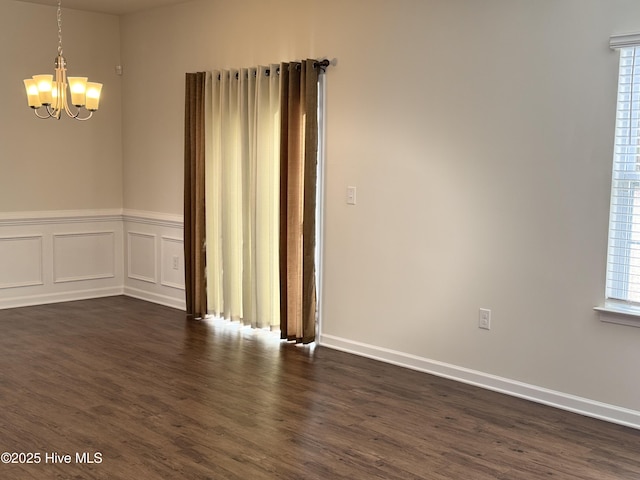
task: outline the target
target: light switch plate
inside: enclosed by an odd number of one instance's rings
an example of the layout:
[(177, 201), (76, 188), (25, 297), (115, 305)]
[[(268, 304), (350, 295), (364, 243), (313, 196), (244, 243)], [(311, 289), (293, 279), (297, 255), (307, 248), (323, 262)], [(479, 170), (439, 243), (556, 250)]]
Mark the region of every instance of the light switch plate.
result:
[(347, 199), (346, 201), (348, 205), (356, 205), (356, 187), (354, 186), (348, 186), (347, 189)]

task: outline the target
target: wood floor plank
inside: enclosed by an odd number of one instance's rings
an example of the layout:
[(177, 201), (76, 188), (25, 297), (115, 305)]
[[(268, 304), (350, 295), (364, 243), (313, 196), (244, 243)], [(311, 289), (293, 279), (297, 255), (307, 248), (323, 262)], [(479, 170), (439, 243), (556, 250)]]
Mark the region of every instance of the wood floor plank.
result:
[[(621, 480), (640, 479), (640, 431), (602, 422), (489, 391), (321, 347), (313, 348), (284, 344), (268, 336), (222, 326), (215, 322), (185, 322), (183, 312), (125, 297), (116, 297), (0, 311), (0, 452), (38, 452), (44, 458), (40, 464), (0, 464), (0, 479), (217, 479), (241, 480), (300, 479), (385, 479), (389, 480), (502, 479)], [(45, 453), (72, 454), (71, 464), (44, 463)], [(102, 463), (76, 464), (75, 453), (102, 454)]]

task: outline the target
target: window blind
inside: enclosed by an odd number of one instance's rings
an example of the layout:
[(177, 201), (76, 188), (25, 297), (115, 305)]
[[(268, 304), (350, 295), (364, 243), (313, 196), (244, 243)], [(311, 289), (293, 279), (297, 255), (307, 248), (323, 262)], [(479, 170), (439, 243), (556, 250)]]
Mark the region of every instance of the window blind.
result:
[[(607, 273), (607, 289), (606, 294), (608, 299), (619, 300), (640, 305), (640, 45), (628, 46), (629, 41), (621, 42), (619, 36), (617, 45), (612, 37), (612, 48), (620, 44), (620, 59), (612, 182)], [(625, 36), (626, 40), (636, 37), (639, 42), (639, 36)]]

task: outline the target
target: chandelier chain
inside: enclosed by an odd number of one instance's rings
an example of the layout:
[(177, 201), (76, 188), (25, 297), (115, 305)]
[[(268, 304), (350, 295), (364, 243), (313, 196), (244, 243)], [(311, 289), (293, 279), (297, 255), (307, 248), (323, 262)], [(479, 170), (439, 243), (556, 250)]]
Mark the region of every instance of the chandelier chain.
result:
[(59, 0), (58, 3), (57, 14), (58, 36), (58, 55), (61, 56), (63, 55), (62, 40), (62, 21), (61, 4), (61, 0)]

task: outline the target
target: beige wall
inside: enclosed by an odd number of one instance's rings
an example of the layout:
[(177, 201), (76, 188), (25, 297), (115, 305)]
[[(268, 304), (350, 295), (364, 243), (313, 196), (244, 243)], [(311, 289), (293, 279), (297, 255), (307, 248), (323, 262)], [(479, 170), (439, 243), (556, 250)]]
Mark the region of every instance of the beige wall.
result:
[[(621, 0), (353, 0), (200, 1), (123, 17), (125, 208), (181, 213), (183, 94), (184, 72), (313, 57), (335, 58), (338, 64), (327, 73), (327, 119), (323, 334), (474, 370), (640, 411), (640, 385), (636, 377), (640, 359), (640, 329), (602, 323), (592, 308), (603, 301), (609, 190), (618, 56), (607, 47), (609, 34), (640, 30), (640, 7), (637, 2)], [(478, 307), (493, 309), (491, 332), (477, 329)], [(346, 186), (358, 187), (358, 206), (345, 206)]]
[(63, 44), (69, 75), (85, 76), (105, 84), (100, 109), (91, 121), (83, 123), (64, 118), (59, 121), (37, 119), (27, 105), (22, 80), (36, 74), (54, 72), (53, 62), (57, 53), (56, 8), (7, 0), (0, 0), (0, 38), (2, 45), (2, 73), (0, 77), (0, 91), (4, 93), (0, 112), (0, 212), (96, 209), (122, 208), (122, 165), (120, 77), (115, 75), (114, 66), (120, 62), (119, 17), (65, 9), (63, 13)]

